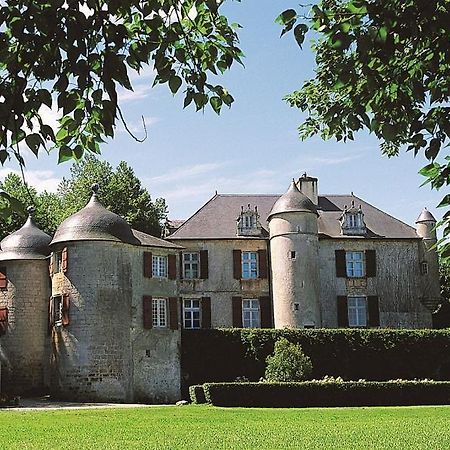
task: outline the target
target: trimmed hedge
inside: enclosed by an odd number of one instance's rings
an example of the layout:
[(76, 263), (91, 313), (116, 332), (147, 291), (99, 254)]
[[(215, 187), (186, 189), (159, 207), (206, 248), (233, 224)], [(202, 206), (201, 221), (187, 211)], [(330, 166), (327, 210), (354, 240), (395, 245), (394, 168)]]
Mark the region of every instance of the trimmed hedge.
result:
[(192, 404), (202, 404), (207, 403), (204, 390), (203, 385), (194, 385), (189, 387), (189, 396)]
[(322, 407), (367, 406), (441, 405), (450, 404), (450, 382), (414, 381), (399, 380), (388, 382), (369, 382), (365, 381), (353, 382), (329, 382), (313, 381), (294, 383), (205, 383), (203, 387), (206, 400), (209, 404), (216, 406), (245, 407)]
[(213, 382), (235, 381), (240, 376), (252, 381), (257, 381), (264, 376), (266, 357), (273, 352), (274, 344), (279, 337), (284, 336), (290, 341), (301, 345), (304, 353), (311, 358), (313, 369), (312, 377), (318, 379), (328, 375), (350, 380), (364, 379), (378, 381), (393, 379), (421, 379), (450, 380), (450, 330), (401, 330), (379, 329), (301, 329), (297, 330), (251, 329), (213, 329), (209, 330), (182, 330), (182, 366), (185, 394), (189, 385)]

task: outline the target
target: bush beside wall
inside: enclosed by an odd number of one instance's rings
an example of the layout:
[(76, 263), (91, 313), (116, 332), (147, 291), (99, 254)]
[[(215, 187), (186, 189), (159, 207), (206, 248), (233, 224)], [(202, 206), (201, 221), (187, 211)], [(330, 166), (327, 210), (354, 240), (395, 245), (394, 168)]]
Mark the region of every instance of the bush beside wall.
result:
[(204, 383), (203, 388), (207, 402), (215, 406), (246, 407), (326, 407), (349, 406), (392, 406), (415, 405), (437, 405), (450, 404), (450, 382), (412, 381), (399, 380), (392, 382), (327, 382), (313, 381), (294, 383)]
[(257, 381), (264, 376), (266, 357), (273, 352), (274, 344), (279, 337), (286, 337), (289, 341), (300, 344), (305, 354), (311, 358), (313, 369), (312, 377), (318, 379), (328, 375), (350, 380), (362, 379), (380, 381), (392, 379), (421, 379), (450, 380), (450, 330), (325, 329), (312, 330), (236, 329), (213, 329), (209, 330), (183, 330), (182, 339), (182, 369), (186, 395), (187, 386), (207, 382), (235, 381), (240, 376), (252, 381)]

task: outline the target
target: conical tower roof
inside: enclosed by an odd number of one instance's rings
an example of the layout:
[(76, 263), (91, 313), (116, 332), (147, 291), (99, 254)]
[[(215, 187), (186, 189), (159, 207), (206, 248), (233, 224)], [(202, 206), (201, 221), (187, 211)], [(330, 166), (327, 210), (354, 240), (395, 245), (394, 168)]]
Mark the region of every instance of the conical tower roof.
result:
[(431, 222), (436, 222), (436, 220), (432, 214), (428, 211), (426, 207), (425, 207), (419, 216), (416, 221), (416, 223)]
[(35, 260), (44, 259), (49, 256), (50, 252), (49, 245), (51, 240), (50, 236), (38, 228), (33, 218), (34, 208), (30, 207), (28, 209), (29, 216), (26, 222), (20, 229), (4, 238), (0, 243), (0, 261), (15, 260)]
[(92, 185), (93, 194), (87, 205), (81, 210), (64, 220), (58, 228), (52, 241), (51, 245), (58, 243), (76, 241), (109, 241), (127, 243), (140, 246), (140, 242), (134, 237), (130, 225), (121, 217), (105, 208), (100, 202), (97, 197), (98, 185)]
[(286, 193), (281, 196), (275, 203), (272, 208), (268, 216), (269, 222), (273, 215), (284, 213), (291, 212), (300, 212), (313, 213), (317, 215), (317, 209), (313, 202), (299, 190), (294, 180), (293, 180), (289, 188)]

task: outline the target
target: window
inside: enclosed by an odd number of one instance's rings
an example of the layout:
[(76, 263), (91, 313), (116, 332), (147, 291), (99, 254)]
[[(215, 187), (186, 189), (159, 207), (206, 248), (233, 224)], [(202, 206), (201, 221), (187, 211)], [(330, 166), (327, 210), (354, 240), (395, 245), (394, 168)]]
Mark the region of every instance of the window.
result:
[(183, 253), (183, 277), (187, 279), (194, 279), (199, 278), (199, 253)]
[(58, 251), (54, 253), (54, 273), (59, 273), (63, 271), (62, 266), (62, 251)]
[(258, 269), (257, 252), (242, 252), (242, 279), (254, 279), (258, 278)]
[(429, 271), (428, 262), (422, 262), (421, 265), (421, 274), (423, 275), (427, 275)]
[(167, 277), (167, 257), (165, 256), (152, 256), (152, 272), (154, 277), (159, 277), (163, 278)]
[(252, 215), (243, 215), (242, 217), (241, 215), (242, 226), (243, 228), (247, 228), (247, 229), (256, 227), (256, 216)]
[(153, 327), (162, 328), (167, 327), (167, 300), (164, 298), (152, 298), (152, 321)]
[(296, 259), (296, 251), (289, 251), (289, 259), (294, 260)]
[(346, 273), (347, 277), (353, 278), (364, 277), (364, 252), (346, 252), (345, 256), (346, 258)]
[(63, 305), (62, 296), (56, 296), (54, 297), (53, 298), (53, 322), (54, 326), (59, 327), (63, 326), (62, 325), (62, 320), (63, 316), (62, 311)]
[(348, 214), (347, 219), (347, 226), (350, 228), (356, 228), (359, 226), (359, 222), (358, 217), (356, 214)]
[(200, 318), (200, 299), (184, 299), (183, 303), (184, 315), (184, 328), (189, 329), (197, 329), (201, 327)]
[(241, 211), (237, 219), (236, 225), (237, 229), (236, 231), (238, 236), (243, 235), (256, 236), (260, 234), (261, 230), (261, 226), (259, 222), (259, 215), (257, 206), (252, 209), (250, 204), (248, 204), (246, 209), (244, 209), (244, 206), (241, 206)]
[(351, 327), (367, 327), (367, 303), (365, 297), (348, 297), (348, 325)]
[(244, 328), (260, 328), (260, 307), (258, 299), (242, 299), (242, 323)]

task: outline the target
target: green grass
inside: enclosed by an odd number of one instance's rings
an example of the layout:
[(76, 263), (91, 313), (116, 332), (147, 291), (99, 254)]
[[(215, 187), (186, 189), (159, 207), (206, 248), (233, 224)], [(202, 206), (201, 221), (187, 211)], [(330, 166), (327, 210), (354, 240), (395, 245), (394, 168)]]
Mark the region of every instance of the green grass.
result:
[(182, 407), (160, 407), (137, 409), (112, 409), (41, 411), (36, 412), (0, 410), (0, 449), (92, 449), (101, 450), (138, 448), (151, 449), (248, 449), (255, 448), (260, 450), (275, 449), (443, 449), (450, 448), (450, 407), (346, 408), (270, 409), (221, 408), (205, 406), (186, 406)]

